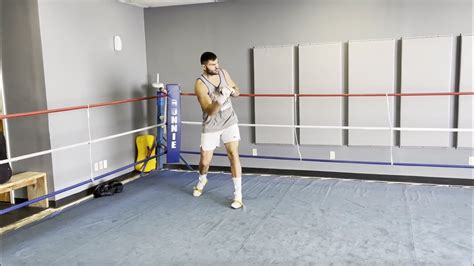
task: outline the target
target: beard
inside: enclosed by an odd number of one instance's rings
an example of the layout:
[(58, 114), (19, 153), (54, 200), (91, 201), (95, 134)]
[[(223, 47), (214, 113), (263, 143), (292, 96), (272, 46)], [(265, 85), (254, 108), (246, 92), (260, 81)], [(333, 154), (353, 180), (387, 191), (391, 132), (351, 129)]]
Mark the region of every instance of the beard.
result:
[(205, 72), (207, 75), (217, 75), (218, 73), (218, 69), (216, 68), (217, 69), (213, 71), (207, 68), (206, 67)]

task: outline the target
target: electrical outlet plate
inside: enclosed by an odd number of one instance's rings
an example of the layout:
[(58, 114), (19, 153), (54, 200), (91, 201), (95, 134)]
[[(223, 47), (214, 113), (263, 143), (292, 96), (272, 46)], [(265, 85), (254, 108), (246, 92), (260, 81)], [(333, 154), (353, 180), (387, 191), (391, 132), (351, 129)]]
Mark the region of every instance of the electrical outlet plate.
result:
[(331, 160), (335, 160), (336, 156), (335, 152), (334, 151), (330, 151), (330, 157), (329, 155), (330, 159)]
[(255, 148), (253, 149), (252, 150), (252, 154), (253, 156), (257, 156), (257, 149)]

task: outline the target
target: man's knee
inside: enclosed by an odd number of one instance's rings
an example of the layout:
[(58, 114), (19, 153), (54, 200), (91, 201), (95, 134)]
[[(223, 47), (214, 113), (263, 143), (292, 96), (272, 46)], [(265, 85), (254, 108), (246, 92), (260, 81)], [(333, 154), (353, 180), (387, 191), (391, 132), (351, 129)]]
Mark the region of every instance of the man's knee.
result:
[(231, 160), (239, 160), (239, 156), (238, 151), (234, 150), (229, 150), (228, 153), (228, 158)]
[(206, 159), (201, 159), (200, 161), (200, 165), (204, 167), (208, 167), (210, 164), (210, 160)]

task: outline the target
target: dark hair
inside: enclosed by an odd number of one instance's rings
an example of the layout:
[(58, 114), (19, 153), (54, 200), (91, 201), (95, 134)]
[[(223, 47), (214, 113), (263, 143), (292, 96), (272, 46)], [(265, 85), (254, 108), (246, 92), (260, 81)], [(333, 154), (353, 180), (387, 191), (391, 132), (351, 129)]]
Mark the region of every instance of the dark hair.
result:
[(217, 59), (217, 58), (216, 54), (215, 54), (211, 52), (204, 52), (201, 56), (200, 61), (202, 65), (206, 64), (209, 60), (213, 61)]

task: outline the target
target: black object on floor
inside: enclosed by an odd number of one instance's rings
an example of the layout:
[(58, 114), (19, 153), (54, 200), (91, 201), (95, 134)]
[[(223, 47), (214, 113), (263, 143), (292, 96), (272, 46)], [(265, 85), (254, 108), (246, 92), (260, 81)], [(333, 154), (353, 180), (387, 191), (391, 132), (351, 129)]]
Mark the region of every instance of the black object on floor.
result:
[(93, 194), (95, 198), (103, 197), (104, 196), (111, 196), (117, 193), (121, 193), (123, 190), (123, 185), (121, 182), (113, 181), (114, 182), (103, 184), (101, 184), (96, 187)]

